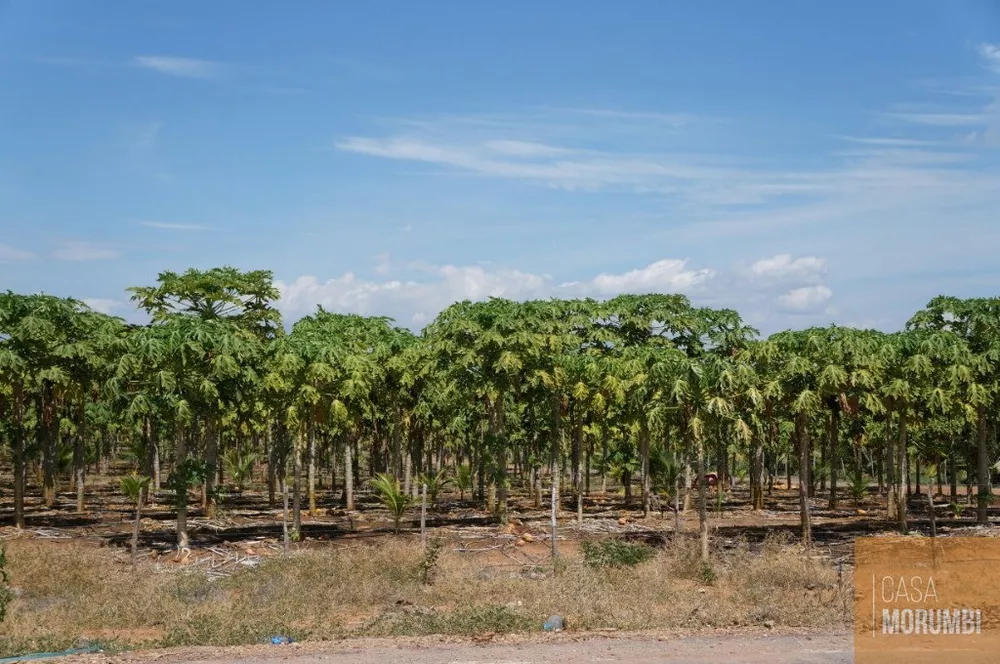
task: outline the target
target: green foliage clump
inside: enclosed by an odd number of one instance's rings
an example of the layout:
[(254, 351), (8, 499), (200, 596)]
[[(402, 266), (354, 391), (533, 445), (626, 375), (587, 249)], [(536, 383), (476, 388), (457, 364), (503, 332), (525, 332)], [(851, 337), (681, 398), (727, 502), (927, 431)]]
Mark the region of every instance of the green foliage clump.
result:
[(869, 483), (867, 478), (862, 475), (855, 475), (851, 481), (850, 490), (852, 497), (857, 505), (868, 495), (868, 487)]
[(9, 584), (10, 579), (6, 569), (6, 548), (0, 544), (0, 623), (5, 619), (7, 605), (13, 600), (14, 596)]
[(411, 501), (411, 497), (401, 489), (399, 481), (390, 475), (383, 473), (378, 473), (368, 482), (378, 496), (383, 505), (389, 510), (393, 518), (395, 533), (399, 532), (401, 519)]
[(435, 538), (428, 541), (419, 564), (422, 582), (426, 585), (432, 584), (437, 570), (437, 565), (440, 554), (442, 543), (440, 539)]
[(151, 478), (139, 475), (134, 472), (129, 475), (124, 476), (119, 480), (121, 492), (126, 496), (133, 505), (138, 505), (143, 493), (149, 486), (151, 482)]
[(454, 480), (448, 476), (447, 469), (442, 468), (435, 474), (425, 473), (419, 475), (417, 480), (418, 484), (427, 486), (427, 494), (429, 502), (433, 505), (437, 503), (437, 499), (440, 492), (453, 483)]
[(168, 476), (167, 484), (175, 493), (175, 502), (178, 507), (186, 506), (188, 502), (188, 490), (203, 484), (211, 471), (206, 461), (192, 457), (188, 457)]
[(647, 545), (615, 539), (605, 539), (594, 542), (590, 541), (583, 541), (581, 545), (586, 563), (593, 567), (633, 567), (646, 561), (653, 556), (653, 550)]
[(465, 493), (471, 491), (473, 478), (471, 469), (468, 464), (464, 464), (457, 467), (454, 480), (456, 487), (460, 492), (460, 500), (464, 500)]
[(237, 493), (240, 494), (248, 483), (252, 480), (253, 469), (259, 458), (259, 455), (251, 451), (245, 452), (241, 454), (237, 449), (231, 449), (223, 457), (223, 462), (225, 471), (232, 481)]

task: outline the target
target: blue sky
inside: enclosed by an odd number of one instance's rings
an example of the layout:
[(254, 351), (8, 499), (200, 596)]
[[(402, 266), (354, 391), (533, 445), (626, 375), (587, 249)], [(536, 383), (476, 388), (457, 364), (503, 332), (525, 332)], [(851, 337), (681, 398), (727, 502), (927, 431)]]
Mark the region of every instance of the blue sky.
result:
[(699, 304), (734, 307), (764, 331), (832, 322), (892, 330), (935, 294), (1000, 294), (1000, 8), (997, 2), (713, 2), (295, 3), (0, 0), (0, 288), (77, 296), (120, 316), (135, 317), (123, 289), (153, 282), (160, 270), (228, 264), (273, 270), (283, 292), (281, 308), (291, 320), (322, 304), (333, 310), (388, 314), (417, 329), (453, 300), (486, 297), (610, 296), (622, 292), (684, 292)]

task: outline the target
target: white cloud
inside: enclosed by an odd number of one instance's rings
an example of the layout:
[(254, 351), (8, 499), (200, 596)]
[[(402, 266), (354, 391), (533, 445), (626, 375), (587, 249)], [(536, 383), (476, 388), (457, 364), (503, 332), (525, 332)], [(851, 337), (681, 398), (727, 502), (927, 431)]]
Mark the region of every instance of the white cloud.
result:
[(778, 299), (778, 303), (782, 309), (789, 312), (812, 313), (821, 310), (831, 298), (833, 294), (832, 290), (823, 285), (817, 285), (792, 289), (782, 295)]
[(217, 77), (222, 72), (222, 64), (212, 61), (183, 57), (146, 55), (135, 57), (133, 61), (136, 66), (152, 70), (167, 75), (186, 78), (207, 79)]
[(379, 254), (375, 256), (376, 262), (375, 272), (380, 275), (387, 275), (391, 270), (390, 255), (387, 251)]
[(84, 298), (82, 302), (95, 311), (106, 314), (111, 314), (111, 312), (125, 306), (125, 303), (119, 300), (103, 298)]
[(149, 221), (139, 221), (138, 225), (146, 227), (167, 230), (190, 231), (200, 231), (211, 230), (211, 228), (207, 226), (193, 224), (173, 223)]
[(495, 140), (485, 142), (484, 147), (491, 151), (499, 154), (517, 157), (533, 157), (552, 156), (569, 153), (570, 150), (535, 142), (511, 140)]
[(52, 257), (59, 260), (72, 261), (86, 261), (116, 259), (120, 254), (117, 250), (107, 245), (81, 241), (68, 241), (62, 243), (59, 248), (52, 252)]
[(318, 303), (333, 311), (392, 315), (405, 324), (423, 324), (452, 303), (466, 299), (479, 300), (496, 297), (518, 300), (554, 297), (609, 297), (621, 293), (676, 292), (691, 291), (704, 284), (715, 275), (710, 269), (691, 270), (683, 260), (667, 259), (620, 274), (603, 273), (591, 279), (558, 284), (548, 275), (480, 265), (468, 266), (416, 264), (409, 266), (426, 275), (423, 279), (374, 281), (359, 279), (353, 272), (322, 282), (312, 275), (301, 276), (289, 283), (276, 281), (281, 297), (278, 307), (291, 318), (311, 313)]
[(817, 278), (825, 272), (826, 264), (824, 259), (813, 256), (806, 256), (794, 258), (789, 254), (780, 254), (769, 258), (761, 259), (752, 264), (750, 269), (753, 276), (762, 278), (811, 280)]
[(0, 243), (0, 263), (20, 262), (35, 259), (35, 254), (31, 252), (19, 249), (6, 244)]
[(997, 72), (1000, 72), (1000, 45), (985, 43), (981, 43), (977, 49), (979, 54), (990, 68)]
[(586, 294), (609, 295), (624, 293), (674, 292), (685, 290), (702, 283), (714, 276), (714, 271), (709, 269), (695, 270), (686, 269), (687, 261), (675, 259), (663, 259), (640, 269), (633, 270), (623, 274), (600, 274), (591, 281), (579, 285)]

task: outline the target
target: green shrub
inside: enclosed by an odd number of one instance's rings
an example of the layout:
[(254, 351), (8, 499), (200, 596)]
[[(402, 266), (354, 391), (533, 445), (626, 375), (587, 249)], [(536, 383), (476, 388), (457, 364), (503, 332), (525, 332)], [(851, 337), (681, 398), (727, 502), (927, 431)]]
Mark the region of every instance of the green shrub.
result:
[(383, 473), (378, 473), (369, 480), (369, 484), (376, 493), (384, 506), (389, 510), (394, 522), (394, 531), (398, 534), (400, 527), (400, 521), (411, 501), (411, 497), (400, 488), (399, 481), (390, 475)]
[(10, 588), (9, 583), (9, 576), (6, 570), (6, 548), (0, 543), (0, 622), (3, 621), (6, 615), (6, 608), (9, 602), (13, 600), (13, 593)]
[(595, 567), (633, 567), (651, 558), (654, 552), (649, 546), (616, 539), (605, 539), (597, 541), (584, 541), (581, 545), (585, 560), (588, 565)]
[(861, 502), (868, 496), (868, 479), (862, 475), (855, 475), (850, 482), (850, 493), (856, 505), (860, 506)]
[(425, 585), (429, 585), (433, 583), (434, 576), (437, 570), (439, 556), (442, 546), (442, 541), (436, 537), (428, 541), (425, 549), (422, 555), (419, 567), (422, 581)]

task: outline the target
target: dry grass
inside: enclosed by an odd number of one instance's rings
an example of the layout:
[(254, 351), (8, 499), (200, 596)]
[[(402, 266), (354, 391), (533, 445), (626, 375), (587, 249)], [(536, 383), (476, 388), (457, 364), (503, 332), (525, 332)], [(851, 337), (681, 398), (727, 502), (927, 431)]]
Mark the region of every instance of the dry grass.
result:
[(695, 543), (683, 542), (660, 551), (649, 560), (633, 568), (595, 568), (584, 564), (579, 553), (572, 548), (556, 570), (507, 564), (483, 554), (457, 553), (447, 544), (441, 553), (434, 585), (420, 583), (420, 547), (406, 538), (386, 538), (378, 543), (302, 551), (213, 582), (196, 571), (155, 572), (149, 567), (130, 568), (118, 552), (80, 543), (13, 541), (8, 548), (12, 584), (19, 592), (0, 633), (0, 655), (72, 647), (83, 637), (107, 646), (228, 645), (258, 642), (275, 633), (300, 638), (322, 639), (354, 635), (391, 635), (441, 633), (468, 634), (538, 630), (548, 615), (561, 614), (571, 629), (617, 628), (630, 630), (656, 628), (755, 625), (771, 621), (777, 626), (843, 626), (852, 589), (838, 586), (837, 573), (827, 564), (804, 556), (793, 546), (773, 541), (752, 553), (745, 547), (715, 554), (713, 585), (706, 585)]

